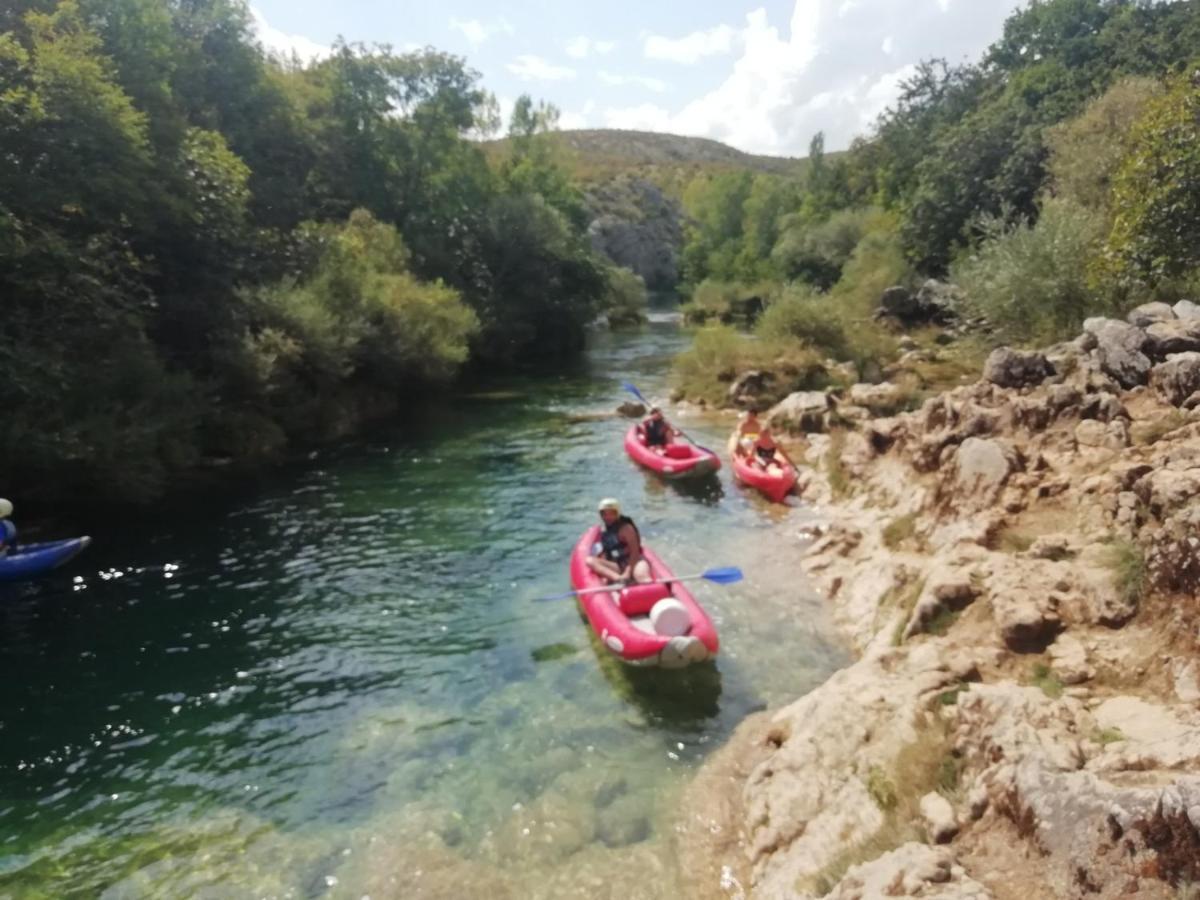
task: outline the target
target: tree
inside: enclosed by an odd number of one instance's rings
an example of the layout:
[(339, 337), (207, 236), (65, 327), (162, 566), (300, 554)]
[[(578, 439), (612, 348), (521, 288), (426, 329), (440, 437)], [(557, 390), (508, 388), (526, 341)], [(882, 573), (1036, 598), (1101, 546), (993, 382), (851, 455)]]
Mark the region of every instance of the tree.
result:
[(1114, 224), (1107, 243), (1105, 271), (1124, 281), (1154, 283), (1200, 269), (1200, 140), (1200, 75), (1194, 72), (1175, 78), (1166, 94), (1150, 103), (1129, 137), (1130, 150), (1114, 178), (1112, 201)]

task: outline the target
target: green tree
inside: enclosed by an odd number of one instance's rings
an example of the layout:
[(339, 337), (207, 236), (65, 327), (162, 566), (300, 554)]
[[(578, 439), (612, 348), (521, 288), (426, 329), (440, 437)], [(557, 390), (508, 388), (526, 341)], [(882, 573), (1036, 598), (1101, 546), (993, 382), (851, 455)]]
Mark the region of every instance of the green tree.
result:
[(1113, 184), (1112, 207), (1115, 221), (1106, 248), (1106, 271), (1127, 282), (1138, 281), (1152, 284), (1200, 269), (1200, 142), (1200, 75), (1192, 73), (1176, 78), (1165, 95), (1149, 104), (1143, 117), (1130, 134), (1130, 152), (1118, 170)]

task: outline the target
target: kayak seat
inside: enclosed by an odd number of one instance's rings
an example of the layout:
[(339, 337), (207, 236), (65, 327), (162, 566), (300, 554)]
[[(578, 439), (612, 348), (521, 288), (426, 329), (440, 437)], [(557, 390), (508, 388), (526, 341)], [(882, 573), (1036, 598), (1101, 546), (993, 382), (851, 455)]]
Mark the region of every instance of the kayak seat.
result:
[(621, 610), (627, 617), (642, 616), (649, 614), (655, 604), (671, 595), (670, 586), (663, 584), (632, 585), (621, 591), (619, 605)]
[(668, 444), (664, 451), (664, 455), (669, 458), (678, 459), (690, 459), (693, 455), (693, 451), (689, 446), (681, 444)]

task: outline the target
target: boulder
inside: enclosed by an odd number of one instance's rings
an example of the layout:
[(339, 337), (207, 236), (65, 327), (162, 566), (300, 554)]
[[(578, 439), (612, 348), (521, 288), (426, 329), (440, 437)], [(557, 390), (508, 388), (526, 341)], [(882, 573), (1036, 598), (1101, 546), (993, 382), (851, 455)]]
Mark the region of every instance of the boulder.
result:
[(645, 415), (646, 411), (646, 407), (641, 403), (634, 401), (626, 401), (616, 408), (617, 413), (623, 417), (628, 418), (639, 418)]
[(993, 617), (1004, 643), (1012, 650), (1021, 653), (1039, 653), (1056, 638), (1062, 629), (1061, 618), (1050, 602), (1043, 602), (1038, 598), (1016, 592), (1002, 594), (994, 594), (992, 606)]
[(1176, 316), (1180, 319), (1200, 319), (1200, 305), (1188, 300), (1183, 300), (1178, 302), (1173, 306), (1173, 310)]
[(983, 377), (988, 381), (998, 386), (1008, 388), (1019, 388), (1038, 384), (1055, 373), (1053, 368), (1044, 354), (1036, 352), (1024, 352), (1002, 347), (993, 351), (988, 357), (983, 370)]
[(1089, 664), (1086, 650), (1080, 641), (1068, 634), (1061, 634), (1048, 650), (1053, 670), (1066, 685), (1074, 685), (1083, 683), (1094, 677), (1095, 671)]
[(1076, 427), (1074, 433), (1077, 444), (1082, 447), (1102, 448), (1112, 450), (1121, 450), (1130, 445), (1128, 423), (1122, 419), (1115, 419), (1106, 423), (1097, 419), (1084, 419)]
[(824, 392), (815, 391), (793, 393), (771, 409), (767, 415), (767, 422), (771, 427), (797, 433), (819, 433), (825, 429), (825, 415), (834, 407), (830, 396)]
[(935, 792), (930, 792), (923, 796), (919, 803), (919, 808), (928, 836), (936, 843), (945, 843), (951, 840), (958, 832), (959, 828), (953, 807), (942, 795)]
[(851, 404), (862, 407), (876, 414), (888, 414), (895, 410), (900, 401), (900, 389), (889, 381), (878, 384), (867, 384), (861, 383), (853, 385), (848, 392), (848, 398)]
[(1146, 333), (1133, 325), (1114, 320), (1102, 320), (1088, 319), (1084, 327), (1095, 335), (1097, 342), (1097, 353), (1101, 370), (1127, 389), (1146, 383), (1152, 364), (1148, 356), (1143, 352), (1148, 340)]
[(1172, 355), (1167, 361), (1153, 367), (1151, 371), (1150, 383), (1153, 390), (1163, 401), (1179, 407), (1194, 393), (1200, 389), (1200, 352), (1186, 352)]
[(1148, 338), (1146, 352), (1154, 359), (1160, 361), (1172, 354), (1193, 351), (1200, 351), (1200, 318), (1195, 319), (1177, 320), (1152, 324), (1145, 330)]
[(996, 497), (1010, 476), (1019, 466), (1019, 460), (1011, 448), (995, 440), (970, 437), (962, 442), (955, 452), (952, 482), (954, 493), (960, 497), (972, 497), (989, 504)]
[(743, 373), (736, 378), (730, 386), (727, 392), (727, 400), (729, 405), (738, 408), (744, 409), (760, 405), (766, 395), (770, 392), (776, 381), (776, 377), (773, 372), (762, 370), (752, 370)]
[(879, 309), (880, 314), (892, 317), (903, 321), (912, 320), (917, 317), (917, 308), (914, 295), (906, 288), (899, 286), (894, 286), (885, 290), (880, 300)]
[(953, 285), (931, 279), (925, 282), (917, 293), (917, 303), (922, 314), (927, 320), (944, 324), (952, 323), (957, 317), (962, 298), (961, 291)]
[(1127, 314), (1127, 321), (1138, 328), (1145, 328), (1156, 323), (1171, 321), (1177, 318), (1175, 311), (1169, 304), (1161, 302), (1152, 302), (1138, 306)]

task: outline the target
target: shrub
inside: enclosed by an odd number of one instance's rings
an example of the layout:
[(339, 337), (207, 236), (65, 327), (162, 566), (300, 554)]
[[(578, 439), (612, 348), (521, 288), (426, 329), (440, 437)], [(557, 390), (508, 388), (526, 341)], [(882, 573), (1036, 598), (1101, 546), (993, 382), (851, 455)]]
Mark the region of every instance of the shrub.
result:
[(629, 269), (621, 267), (612, 267), (608, 273), (608, 289), (604, 304), (608, 321), (610, 326), (637, 325), (646, 321), (647, 292), (644, 280)]
[(1098, 214), (1062, 200), (1047, 200), (1037, 223), (1007, 229), (1001, 218), (993, 217), (980, 222), (985, 240), (975, 251), (952, 266), (952, 277), (966, 292), (969, 305), (989, 319), (1010, 342), (1051, 342), (1075, 335), (1086, 317), (1115, 311), (1116, 297), (1094, 290), (1089, 283), (1089, 268), (1098, 249), (1104, 223)]
[(847, 337), (835, 308), (829, 299), (801, 288), (791, 289), (767, 308), (756, 326), (756, 333), (768, 340), (795, 340), (836, 359), (845, 359), (848, 354), (848, 344)]
[(785, 279), (805, 282), (823, 290), (830, 289), (840, 278), (844, 267), (869, 229), (873, 218), (879, 215), (876, 211), (867, 209), (850, 209), (837, 212), (824, 222), (814, 224), (803, 221), (800, 217), (791, 217), (771, 253), (771, 260), (775, 268)]
[(697, 331), (691, 348), (676, 357), (673, 373), (674, 381), (686, 396), (717, 405), (725, 403), (729, 386), (739, 372), (751, 369), (765, 369), (776, 375), (775, 392), (780, 398), (795, 390), (820, 388), (827, 382), (827, 375), (820, 356), (812, 351), (796, 344), (784, 345), (779, 342), (748, 338), (727, 325), (709, 325)]

